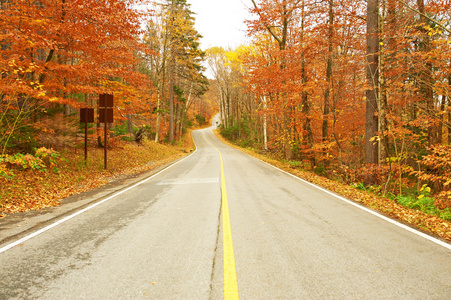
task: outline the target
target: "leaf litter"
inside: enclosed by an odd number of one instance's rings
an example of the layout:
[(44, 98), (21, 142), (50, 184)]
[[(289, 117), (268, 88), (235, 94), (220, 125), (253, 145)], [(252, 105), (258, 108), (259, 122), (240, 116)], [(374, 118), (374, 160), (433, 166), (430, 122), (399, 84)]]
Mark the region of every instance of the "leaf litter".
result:
[(134, 143), (123, 144), (108, 151), (108, 169), (104, 170), (103, 148), (90, 148), (88, 154), (88, 159), (85, 163), (83, 151), (71, 149), (62, 152), (57, 168), (46, 170), (28, 170), (16, 171), (13, 179), (0, 177), (0, 218), (9, 214), (58, 206), (64, 198), (102, 186), (118, 177), (136, 174), (147, 171), (186, 155), (193, 147), (193, 143), (189, 134), (180, 145), (169, 145), (161, 144), (150, 141), (146, 141), (141, 145)]

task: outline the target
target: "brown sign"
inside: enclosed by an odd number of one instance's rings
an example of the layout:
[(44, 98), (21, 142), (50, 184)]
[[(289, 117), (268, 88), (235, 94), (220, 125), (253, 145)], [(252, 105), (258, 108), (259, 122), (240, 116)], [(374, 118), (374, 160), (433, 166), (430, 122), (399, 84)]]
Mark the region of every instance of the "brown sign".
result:
[(113, 123), (113, 108), (101, 108), (103, 107), (99, 108), (99, 122), (102, 123)]
[(99, 107), (105, 107), (112, 108), (113, 106), (113, 95), (109, 94), (100, 94), (99, 97)]
[(107, 141), (108, 137), (107, 132), (107, 127), (106, 123), (113, 123), (113, 95), (109, 94), (100, 94), (99, 97), (99, 122), (101, 123), (105, 123), (104, 128), (104, 168), (107, 169)]
[(81, 108), (80, 111), (80, 123), (94, 123), (94, 109), (92, 108)]

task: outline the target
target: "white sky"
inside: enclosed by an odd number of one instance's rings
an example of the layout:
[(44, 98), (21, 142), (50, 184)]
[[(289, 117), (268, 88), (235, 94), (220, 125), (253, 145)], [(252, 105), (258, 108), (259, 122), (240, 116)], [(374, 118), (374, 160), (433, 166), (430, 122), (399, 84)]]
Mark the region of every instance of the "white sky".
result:
[(197, 31), (203, 36), (201, 43), (201, 48), (205, 50), (210, 47), (216, 46), (226, 48), (230, 47), (235, 48), (246, 42), (246, 26), (244, 22), (249, 16), (247, 7), (252, 3), (248, 0), (187, 0), (191, 5), (191, 9), (195, 14)]

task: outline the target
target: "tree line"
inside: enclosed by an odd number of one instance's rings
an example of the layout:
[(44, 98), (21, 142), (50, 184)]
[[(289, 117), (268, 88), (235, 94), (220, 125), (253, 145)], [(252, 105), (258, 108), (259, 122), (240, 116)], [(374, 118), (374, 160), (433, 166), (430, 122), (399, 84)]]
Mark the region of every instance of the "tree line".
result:
[(247, 21), (250, 43), (237, 49), (211, 49), (207, 60), (213, 68), (225, 135), (243, 144), (266, 150), (296, 165), (301, 164), (316, 171), (347, 182), (361, 182), (376, 189), (379, 193), (396, 195), (411, 191), (418, 192), (427, 183), (437, 195), (438, 203), (444, 207), (451, 206), (450, 186), (451, 180), (451, 101), (450, 97), (451, 71), (451, 2), (446, 0), (431, 1), (423, 0), (370, 0), (366, 1), (346, 0), (250, 0), (251, 19)]
[[(0, 154), (3, 158), (18, 152), (32, 153), (37, 147), (43, 146), (57, 148), (74, 147), (83, 142), (76, 137), (79, 131), (78, 118), (80, 107), (98, 108), (98, 94), (114, 94), (114, 124), (107, 125), (113, 134), (131, 134), (141, 128), (147, 129), (148, 137), (157, 141), (175, 142), (194, 120), (194, 104), (201, 102), (208, 85), (202, 64), (205, 54), (199, 47), (201, 35), (194, 28), (194, 14), (185, 0), (164, 0), (158, 1), (136, 0), (43, 0), (37, 1), (15, 0), (0, 0)], [(211, 106), (199, 113), (212, 114)], [(100, 131), (101, 124), (97, 123), (90, 129)], [(95, 138), (100, 146), (102, 137), (99, 133)]]
[[(369, 0), (365, 2), (354, 0), (248, 0), (252, 17), (247, 23), (250, 42), (236, 49), (211, 48), (204, 52), (199, 47), (201, 36), (194, 27), (195, 16), (186, 0), (39, 0), (0, 0), (0, 161), (19, 152), (33, 153), (40, 146), (56, 148), (75, 147), (80, 144), (78, 119), (79, 107), (98, 108), (98, 94), (114, 94), (114, 122), (109, 129), (114, 134), (131, 134), (141, 128), (155, 141), (176, 141), (194, 120), (205, 122), (214, 112), (216, 104), (222, 119), (222, 133), (229, 138), (273, 154), (289, 162), (347, 182), (362, 182), (383, 194), (397, 194), (420, 189), (427, 183), (437, 195), (438, 203), (445, 207), (451, 205), (449, 185), (451, 181), (451, 108), (450, 92), (451, 73), (450, 0)], [(98, 145), (102, 145), (101, 124), (97, 122), (91, 129)], [(204, 60), (215, 79), (208, 81), (204, 75)]]

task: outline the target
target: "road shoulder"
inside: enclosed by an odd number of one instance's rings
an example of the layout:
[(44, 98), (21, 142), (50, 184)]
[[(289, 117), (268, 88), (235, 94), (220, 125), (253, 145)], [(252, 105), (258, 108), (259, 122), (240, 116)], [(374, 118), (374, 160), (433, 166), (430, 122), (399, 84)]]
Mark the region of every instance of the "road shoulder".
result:
[(55, 207), (48, 207), (40, 210), (23, 212), (11, 214), (6, 214), (0, 220), (0, 248), (5, 245), (10, 243), (34, 232), (82, 209), (98, 202), (155, 174), (184, 159), (187, 155), (171, 159), (162, 163), (156, 163), (152, 169), (129, 175), (114, 176), (110, 178), (106, 184), (100, 187), (88, 191), (73, 195), (61, 200), (60, 205)]

